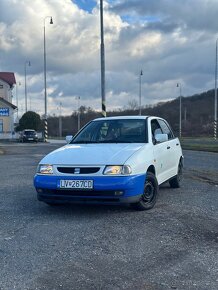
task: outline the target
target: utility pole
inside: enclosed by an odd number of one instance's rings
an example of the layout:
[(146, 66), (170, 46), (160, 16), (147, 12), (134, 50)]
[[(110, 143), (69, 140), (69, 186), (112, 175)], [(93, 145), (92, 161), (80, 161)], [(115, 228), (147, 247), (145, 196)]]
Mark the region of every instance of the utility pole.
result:
[(27, 69), (26, 68), (27, 64), (28, 66), (32, 66), (31, 65), (30, 61), (26, 61), (24, 66), (25, 80), (25, 112), (27, 112), (27, 88), (26, 73)]
[(215, 63), (215, 89), (214, 104), (214, 139), (216, 142), (217, 136), (217, 46), (218, 38), (216, 41), (216, 48)]
[(141, 115), (141, 80), (143, 73), (142, 69), (140, 72), (139, 79), (139, 115)]
[(44, 128), (44, 139), (46, 143), (48, 139), (48, 131), (47, 112), (47, 79), (46, 75), (47, 71), (46, 56), (46, 29), (45, 23), (46, 25), (46, 19), (49, 18), (50, 18), (50, 24), (53, 24), (53, 21), (52, 16), (46, 16), (43, 20), (44, 25), (43, 28), (43, 36), (44, 43), (43, 41), (44, 55), (44, 93), (45, 111)]
[(182, 109), (181, 94), (181, 83), (177, 83), (177, 88), (178, 86), (180, 90), (178, 91), (180, 91), (179, 102), (179, 136), (181, 139), (182, 133)]
[(62, 135), (62, 104), (60, 101), (60, 105), (59, 118), (59, 136), (61, 139)]
[(100, 0), (100, 21), (101, 39), (101, 89), (102, 107), (102, 116), (105, 117), (106, 117), (106, 106), (105, 89), (105, 56), (104, 39), (104, 27), (103, 10), (103, 0)]
[(78, 103), (78, 113), (77, 111), (78, 115), (78, 132), (80, 129), (80, 96), (77, 97)]

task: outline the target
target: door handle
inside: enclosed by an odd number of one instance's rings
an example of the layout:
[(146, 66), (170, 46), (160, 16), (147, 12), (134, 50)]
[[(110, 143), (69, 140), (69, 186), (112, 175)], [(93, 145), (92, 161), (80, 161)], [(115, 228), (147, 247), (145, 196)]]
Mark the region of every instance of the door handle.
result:
[(179, 146), (179, 143), (176, 143), (176, 146)]
[(168, 146), (167, 145), (167, 149), (170, 149), (172, 147)]

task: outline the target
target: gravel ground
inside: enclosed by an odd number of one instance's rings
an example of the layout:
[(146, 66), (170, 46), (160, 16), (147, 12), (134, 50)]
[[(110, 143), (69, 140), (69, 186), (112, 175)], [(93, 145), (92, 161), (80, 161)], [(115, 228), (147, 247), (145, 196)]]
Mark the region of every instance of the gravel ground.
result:
[[(158, 201), (154, 209), (146, 212), (137, 212), (127, 207), (105, 206), (70, 206), (50, 207), (36, 200), (36, 195), (32, 182), (37, 163), (43, 155), (61, 145), (49, 144), (15, 144), (7, 146), (0, 146), (0, 150), (4, 150), (5, 154), (0, 155), (0, 174), (1, 178), (0, 201), (0, 290), (21, 289), (45, 289), (49, 290), (64, 289), (146, 289), (151, 290), (174, 289), (218, 290), (218, 191), (216, 174), (218, 163), (218, 155), (212, 153), (185, 151), (185, 178), (181, 189), (172, 189), (166, 184), (161, 187)], [(209, 177), (213, 175), (211, 180), (201, 178), (206, 172)]]

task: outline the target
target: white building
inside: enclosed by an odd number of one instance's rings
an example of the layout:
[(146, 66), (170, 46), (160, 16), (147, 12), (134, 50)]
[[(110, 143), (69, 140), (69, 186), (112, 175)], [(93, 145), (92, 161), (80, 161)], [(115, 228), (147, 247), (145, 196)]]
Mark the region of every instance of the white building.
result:
[(15, 77), (14, 73), (10, 72), (0, 72), (0, 140), (3, 139), (9, 139), (13, 138), (14, 130), (14, 112), (17, 108), (16, 106), (12, 104), (12, 96), (13, 98), (12, 92), (13, 88), (16, 83)]

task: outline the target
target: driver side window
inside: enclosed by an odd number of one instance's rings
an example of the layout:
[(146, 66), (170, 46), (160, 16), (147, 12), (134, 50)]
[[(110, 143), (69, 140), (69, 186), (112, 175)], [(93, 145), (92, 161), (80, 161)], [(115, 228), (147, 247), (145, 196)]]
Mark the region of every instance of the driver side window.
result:
[(155, 119), (151, 121), (151, 126), (152, 136), (152, 140), (153, 144), (156, 144), (156, 142), (155, 138), (156, 134), (161, 134), (163, 133), (159, 124), (157, 120)]

